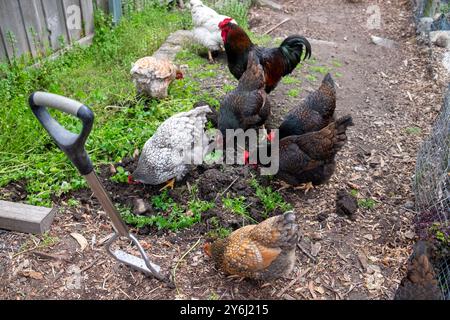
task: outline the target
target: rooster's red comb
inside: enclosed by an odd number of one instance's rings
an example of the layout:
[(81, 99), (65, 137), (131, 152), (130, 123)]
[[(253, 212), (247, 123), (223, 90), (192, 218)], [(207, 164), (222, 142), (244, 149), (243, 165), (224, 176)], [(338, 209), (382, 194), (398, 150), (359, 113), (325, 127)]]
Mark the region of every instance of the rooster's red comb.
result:
[(218, 26), (219, 26), (220, 29), (224, 28), (229, 23), (234, 20), (231, 18), (226, 18), (221, 22), (220, 22)]

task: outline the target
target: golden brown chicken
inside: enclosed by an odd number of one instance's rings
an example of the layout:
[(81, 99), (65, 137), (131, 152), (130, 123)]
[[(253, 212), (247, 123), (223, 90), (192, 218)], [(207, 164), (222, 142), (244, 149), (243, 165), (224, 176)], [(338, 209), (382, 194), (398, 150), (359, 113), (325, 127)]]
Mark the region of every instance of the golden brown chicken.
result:
[(396, 300), (441, 300), (442, 298), (441, 291), (438, 284), (431, 260), (431, 246), (426, 241), (418, 241), (415, 246), (414, 250), (409, 263), (406, 277), (402, 279), (394, 298)]
[(218, 268), (229, 275), (236, 275), (247, 278), (261, 280), (268, 280), (281, 277), (291, 272), (294, 266), (295, 258), (295, 250), (298, 239), (298, 226), (293, 212), (286, 212), (285, 214), (272, 217), (264, 221), (257, 225), (249, 225), (241, 228), (235, 231), (226, 238), (218, 240), (211, 244), (207, 243), (205, 246), (205, 250), (208, 256), (212, 258)]

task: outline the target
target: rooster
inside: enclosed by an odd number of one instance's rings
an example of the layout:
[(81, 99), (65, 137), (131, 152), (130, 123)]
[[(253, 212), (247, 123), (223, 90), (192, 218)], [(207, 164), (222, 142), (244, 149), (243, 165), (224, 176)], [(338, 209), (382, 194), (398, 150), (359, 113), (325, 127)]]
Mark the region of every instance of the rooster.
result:
[(208, 49), (208, 58), (210, 62), (213, 62), (212, 51), (218, 51), (223, 48), (223, 42), (218, 24), (225, 19), (228, 19), (234, 23), (236, 23), (234, 20), (226, 16), (218, 14), (216, 11), (206, 6), (199, 0), (190, 0), (192, 20), (194, 25), (193, 34), (196, 41), (204, 46)]
[(236, 79), (240, 79), (247, 68), (248, 55), (250, 51), (254, 50), (264, 68), (265, 78), (266, 92), (269, 93), (275, 88), (283, 76), (290, 74), (302, 60), (311, 57), (311, 46), (308, 40), (304, 37), (295, 35), (287, 37), (278, 48), (268, 48), (260, 47), (252, 43), (245, 31), (230, 19), (226, 17), (219, 25), (228, 60), (228, 66), (230, 71)]
[(220, 239), (211, 244), (207, 243), (204, 248), (207, 255), (212, 258), (218, 268), (227, 274), (258, 280), (268, 280), (278, 278), (289, 274), (293, 269), (295, 261), (295, 250), (298, 240), (298, 227), (294, 212), (286, 212), (285, 214), (272, 217), (264, 221), (257, 225), (248, 225), (237, 230), (232, 233), (225, 239)]
[(424, 241), (418, 241), (415, 246), (408, 267), (407, 275), (401, 282), (395, 295), (394, 300), (441, 300), (442, 296), (433, 266), (431, 262), (431, 248), (430, 244)]
[(173, 189), (175, 180), (181, 180), (189, 170), (188, 163), (192, 163), (193, 157), (201, 157), (201, 159), (195, 158), (199, 162), (204, 156), (208, 141), (205, 131), (205, 125), (207, 121), (206, 115), (211, 112), (210, 106), (205, 105), (186, 112), (182, 112), (175, 115), (163, 122), (152, 137), (145, 143), (136, 169), (129, 178), (129, 183), (141, 183), (155, 185), (161, 184), (167, 182), (166, 186), (161, 189), (169, 188)]
[(244, 131), (251, 128), (256, 128), (264, 124), (270, 113), (270, 106), (267, 100), (267, 95), (264, 89), (264, 71), (262, 67), (259, 63), (259, 59), (252, 51), (248, 56), (247, 70), (243, 74), (236, 89), (230, 92), (222, 99), (221, 104), (218, 122), (219, 129), (224, 136), (227, 129), (243, 129)]
[(279, 138), (282, 139), (285, 137), (293, 135), (301, 135), (309, 132), (318, 131), (322, 129), (330, 123), (333, 119), (336, 106), (336, 91), (335, 84), (330, 74), (327, 74), (323, 80), (319, 89), (311, 93), (303, 100), (301, 104), (291, 110), (284, 119), (279, 128)]

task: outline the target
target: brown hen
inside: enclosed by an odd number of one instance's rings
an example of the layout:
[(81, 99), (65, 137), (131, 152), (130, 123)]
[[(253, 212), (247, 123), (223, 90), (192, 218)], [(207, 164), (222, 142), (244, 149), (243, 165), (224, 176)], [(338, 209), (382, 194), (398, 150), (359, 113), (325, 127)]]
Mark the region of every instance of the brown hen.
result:
[(224, 136), (227, 129), (243, 129), (244, 131), (251, 128), (256, 128), (264, 124), (270, 113), (270, 106), (267, 100), (267, 95), (264, 89), (264, 71), (262, 67), (259, 63), (258, 57), (252, 52), (248, 58), (248, 66), (246, 71), (242, 76), (237, 87), (223, 98), (221, 102), (218, 120), (218, 127)]
[(227, 238), (218, 240), (211, 244), (207, 243), (205, 246), (205, 251), (214, 261), (217, 267), (228, 275), (235, 275), (247, 278), (261, 280), (268, 280), (281, 277), (291, 272), (294, 266), (295, 258), (295, 250), (298, 239), (298, 226), (293, 212), (286, 212), (285, 214), (272, 217), (256, 225), (249, 225), (241, 228), (230, 234)]
[(329, 73), (327, 74), (323, 80), (319, 89), (311, 93), (297, 106), (292, 109), (285, 117), (279, 128), (280, 139), (293, 135), (301, 135), (305, 133), (321, 130), (333, 120), (336, 106), (336, 90), (334, 81)]
[(353, 125), (352, 117), (347, 115), (331, 123), (320, 131), (311, 132), (301, 135), (288, 136), (280, 140), (279, 155), (279, 170), (277, 176), (292, 186), (297, 186), (306, 183), (311, 183), (315, 185), (324, 183), (329, 180), (335, 169), (335, 156), (339, 150), (343, 147), (347, 139), (346, 133), (347, 127)]
[(394, 300), (441, 300), (442, 296), (438, 284), (431, 260), (431, 247), (426, 241), (418, 241), (416, 244), (409, 263), (406, 277), (401, 282), (395, 295)]

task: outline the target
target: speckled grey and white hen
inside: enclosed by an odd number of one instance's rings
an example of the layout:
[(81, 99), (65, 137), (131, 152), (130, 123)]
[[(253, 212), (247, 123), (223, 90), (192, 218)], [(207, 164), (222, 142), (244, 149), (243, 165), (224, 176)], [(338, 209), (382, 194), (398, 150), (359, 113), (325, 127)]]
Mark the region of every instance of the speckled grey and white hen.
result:
[(210, 106), (202, 106), (186, 112), (179, 113), (171, 117), (162, 123), (153, 136), (145, 143), (136, 169), (132, 175), (133, 180), (146, 184), (156, 185), (168, 182), (167, 187), (173, 187), (174, 180), (181, 180), (189, 170), (190, 164), (199, 164), (203, 158), (207, 149), (208, 143), (208, 138), (205, 132), (205, 127), (207, 120), (206, 115), (211, 112)]

